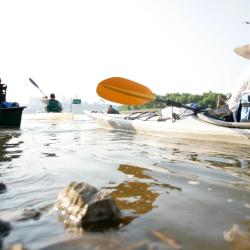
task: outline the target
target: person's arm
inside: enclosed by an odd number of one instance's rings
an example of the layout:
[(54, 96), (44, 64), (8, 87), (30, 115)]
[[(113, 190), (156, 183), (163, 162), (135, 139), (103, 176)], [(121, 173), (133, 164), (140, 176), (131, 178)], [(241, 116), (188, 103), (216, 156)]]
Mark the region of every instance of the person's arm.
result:
[(48, 104), (49, 100), (47, 96), (41, 98), (41, 102), (46, 105)]
[(231, 96), (227, 102), (228, 105), (230, 110), (233, 112), (237, 110), (239, 102), (241, 97), (250, 87), (250, 68), (249, 66), (243, 70), (240, 76), (236, 87)]
[(238, 108), (238, 105), (242, 95), (247, 88), (248, 87), (248, 83), (246, 80), (245, 82), (241, 82), (241, 84), (239, 85), (241, 85), (239, 89), (233, 92), (231, 97), (230, 98), (227, 102), (228, 105), (230, 110), (233, 112)]
[(220, 108), (221, 106), (225, 104), (227, 100), (226, 96), (222, 95), (220, 95), (217, 100), (216, 109)]

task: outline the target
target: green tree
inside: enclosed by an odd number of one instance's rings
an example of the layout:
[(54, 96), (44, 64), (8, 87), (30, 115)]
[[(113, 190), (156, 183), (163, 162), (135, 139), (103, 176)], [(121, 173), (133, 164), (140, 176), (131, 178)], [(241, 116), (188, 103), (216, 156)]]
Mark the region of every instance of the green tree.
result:
[[(201, 107), (215, 109), (216, 107), (217, 100), (220, 95), (224, 95), (221, 93), (215, 93), (211, 91), (207, 92), (205, 92), (201, 95), (196, 94), (184, 93), (168, 93), (161, 97), (162, 99), (174, 101), (183, 104), (194, 103), (198, 103)], [(143, 105), (130, 106), (124, 105), (120, 106), (119, 110), (128, 110), (149, 109), (155, 109), (159, 108), (159, 103), (153, 101)]]

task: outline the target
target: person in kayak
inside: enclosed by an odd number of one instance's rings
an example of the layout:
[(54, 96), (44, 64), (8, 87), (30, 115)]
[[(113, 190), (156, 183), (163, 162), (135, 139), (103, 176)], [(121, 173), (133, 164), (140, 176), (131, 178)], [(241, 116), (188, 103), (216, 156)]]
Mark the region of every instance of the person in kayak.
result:
[[(250, 121), (250, 66), (247, 66), (242, 72), (240, 76), (237, 84), (236, 87), (232, 93), (232, 96), (228, 99), (227, 103), (229, 108), (232, 112), (233, 113), (234, 121), (241, 121), (243, 122)], [(248, 59), (250, 59), (250, 43), (249, 45), (237, 48), (235, 50), (236, 53)], [(244, 51), (243, 47), (245, 47)]]
[[(219, 105), (218, 106), (216, 110), (214, 110), (214, 114), (221, 116), (222, 116), (226, 114), (227, 116), (230, 112), (233, 117), (234, 122), (249, 122), (250, 120), (250, 66), (247, 66), (241, 73), (236, 86), (234, 90), (231, 95), (227, 98), (223, 100), (223, 99), (218, 100)], [(250, 43), (249, 45), (245, 45), (234, 49), (235, 52), (239, 55), (247, 59), (250, 59)]]
[(114, 109), (112, 105), (109, 105), (109, 107), (107, 111), (107, 114), (121, 114), (115, 109)]
[(0, 80), (0, 102), (5, 102), (6, 100), (6, 93), (7, 85), (3, 84), (2, 85), (1, 77)]
[(53, 93), (50, 94), (50, 98), (49, 100), (47, 96), (46, 95), (43, 99), (42, 97), (42, 101), (46, 106), (45, 108), (46, 112), (61, 112), (63, 110), (62, 107), (61, 103), (57, 100), (55, 98), (55, 94)]

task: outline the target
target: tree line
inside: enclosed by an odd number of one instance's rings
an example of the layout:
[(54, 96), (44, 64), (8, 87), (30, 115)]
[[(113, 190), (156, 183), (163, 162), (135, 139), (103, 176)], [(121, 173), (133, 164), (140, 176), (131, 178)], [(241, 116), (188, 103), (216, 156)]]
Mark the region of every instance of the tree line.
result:
[[(204, 93), (200, 95), (196, 94), (184, 93), (172, 93), (166, 94), (163, 96), (161, 96), (162, 99), (169, 100), (181, 103), (182, 104), (194, 103), (198, 103), (203, 109), (208, 108), (215, 109), (216, 107), (217, 101), (219, 96), (225, 96), (224, 94), (220, 93), (215, 93), (211, 91), (207, 92), (204, 92)], [(136, 105), (132, 106), (123, 105), (119, 107), (120, 112), (121, 111), (133, 110), (142, 109), (154, 109), (163, 108), (164, 104), (153, 101), (143, 105)]]

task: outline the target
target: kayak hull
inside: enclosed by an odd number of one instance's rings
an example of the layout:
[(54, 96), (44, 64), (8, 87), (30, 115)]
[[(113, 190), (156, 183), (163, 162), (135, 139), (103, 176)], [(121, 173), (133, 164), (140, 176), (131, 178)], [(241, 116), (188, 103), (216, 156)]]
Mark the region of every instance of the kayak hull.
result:
[(124, 119), (125, 115), (113, 115), (109, 114), (97, 113), (86, 112), (84, 113), (94, 120), (102, 127), (107, 129), (118, 130), (124, 130), (129, 131), (135, 133), (153, 136), (168, 137), (183, 139), (191, 139), (232, 143), (245, 144), (250, 145), (250, 129), (235, 128), (225, 127), (206, 122), (201, 119), (195, 115), (190, 115), (178, 120), (173, 121), (171, 118), (165, 121), (158, 121), (155, 119), (146, 121), (138, 119), (132, 120)]
[(22, 106), (24, 107), (16, 107), (0, 108), (0, 127), (3, 128), (20, 128), (22, 117), (22, 115), (23, 109), (26, 107)]
[(74, 114), (70, 112), (63, 112), (57, 113), (51, 112), (45, 113), (47, 112), (40, 112), (35, 115), (35, 119), (40, 120), (59, 120), (57, 121), (64, 120), (73, 120), (74, 118)]

